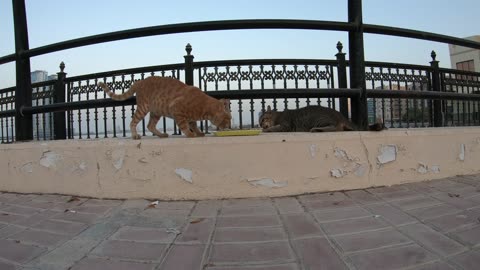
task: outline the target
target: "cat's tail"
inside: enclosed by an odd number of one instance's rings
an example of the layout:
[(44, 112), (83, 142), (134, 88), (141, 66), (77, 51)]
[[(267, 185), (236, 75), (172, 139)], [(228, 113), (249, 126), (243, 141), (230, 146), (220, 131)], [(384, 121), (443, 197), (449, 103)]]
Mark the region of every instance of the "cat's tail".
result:
[(106, 94), (114, 100), (118, 101), (122, 101), (127, 99), (134, 95), (135, 91), (136, 93), (135, 84), (126, 92), (122, 94), (116, 94), (111, 91), (108, 86), (108, 85), (102, 82), (101, 82), (97, 84), (99, 85), (98, 86), (102, 88)]

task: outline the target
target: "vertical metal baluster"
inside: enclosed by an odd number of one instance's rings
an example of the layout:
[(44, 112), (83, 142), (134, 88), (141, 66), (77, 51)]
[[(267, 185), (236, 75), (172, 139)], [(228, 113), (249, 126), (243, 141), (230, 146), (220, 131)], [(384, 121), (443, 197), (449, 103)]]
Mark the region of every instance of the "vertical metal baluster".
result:
[[(121, 115), (122, 123), (122, 137), (126, 137), (126, 113), (125, 115), (126, 110), (124, 105), (122, 105), (122, 110), (121, 108), (122, 116)], [(125, 75), (123, 74), (121, 75), (122, 89), (122, 94), (125, 93)]]
[[(86, 109), (86, 119), (87, 135), (87, 139), (90, 139), (90, 110), (88, 109)], [(90, 89), (90, 80), (87, 80), (86, 97), (87, 102), (89, 99), (90, 101), (89, 95), (90, 97), (89, 87)]]
[[(78, 129), (79, 139), (82, 139), (82, 131), (81, 124), (82, 120), (81, 115), (81, 110), (79, 110), (81, 109), (77, 110), (78, 114)], [(79, 89), (77, 98), (79, 102), (80, 100), (81, 102), (81, 81), (79, 81)]]
[[(107, 113), (107, 107), (104, 107), (103, 113), (104, 115), (103, 114), (104, 124), (104, 138), (108, 138), (108, 131), (107, 118), (108, 120)], [(105, 99), (107, 96), (105, 92), (103, 90), (103, 98)], [(108, 82), (107, 81), (106, 77), (105, 79), (104, 77), (104, 83)]]
[[(95, 138), (99, 138), (98, 120), (98, 109), (96, 106), (94, 109), (94, 113), (95, 131)], [(94, 92), (94, 100), (98, 100), (98, 89), (99, 91), (98, 87)], [(95, 83), (95, 87), (97, 87), (98, 83), (98, 78), (95, 78), (94, 83)]]
[(238, 102), (239, 107), (238, 111), (239, 115), (239, 128), (242, 129), (243, 129), (243, 122), (242, 111), (243, 113), (242, 106), (242, 101), (240, 98)]

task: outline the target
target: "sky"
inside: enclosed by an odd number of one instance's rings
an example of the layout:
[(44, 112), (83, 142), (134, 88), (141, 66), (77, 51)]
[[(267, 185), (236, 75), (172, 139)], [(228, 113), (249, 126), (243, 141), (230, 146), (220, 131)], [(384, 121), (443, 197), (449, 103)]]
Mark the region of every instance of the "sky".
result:
[[(80, 1), (50, 0), (26, 0), (30, 49), (71, 39), (104, 33), (141, 27), (190, 22), (241, 19), (303, 19), (310, 20), (347, 21), (347, 0), (263, 0), (251, 1), (185, 0), (181, 1), (151, 0), (136, 1), (114, 0), (84, 0)], [(195, 61), (234, 59), (291, 58), (334, 59), (337, 51), (335, 45), (340, 40), (344, 45), (344, 51), (348, 53), (348, 36), (347, 32), (298, 30), (281, 30), (237, 30), (176, 34), (119, 41), (61, 51), (31, 58), (31, 70), (46, 70), (50, 74), (58, 72), (60, 62), (65, 61), (67, 77), (119, 69), (184, 62), (185, 48), (186, 43), (192, 44)], [(401, 1), (381, 0), (363, 0), (363, 19), (365, 23), (407, 28), (460, 37), (480, 35), (480, 0), (405, 0)], [(378, 35), (365, 34), (365, 60), (429, 65), (431, 51), (435, 50), (441, 67), (450, 67), (449, 53), (447, 44)], [(14, 32), (11, 0), (0, 0), (0, 57), (14, 53)], [(15, 63), (0, 65), (0, 89), (15, 85)]]

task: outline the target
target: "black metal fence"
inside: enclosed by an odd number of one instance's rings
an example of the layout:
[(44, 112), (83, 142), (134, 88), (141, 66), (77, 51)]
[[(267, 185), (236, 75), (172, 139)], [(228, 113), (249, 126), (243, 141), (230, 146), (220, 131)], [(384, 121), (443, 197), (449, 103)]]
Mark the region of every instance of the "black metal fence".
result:
[[(440, 68), (433, 51), (431, 63), (427, 66), (363, 61), (363, 32), (408, 37), (443, 42), (480, 49), (480, 43), (441, 35), (405, 29), (363, 24), (362, 19), (361, 0), (349, 0), (349, 22), (285, 20), (249, 20), (193, 23), (160, 26), (128, 30), (72, 40), (33, 49), (28, 48), (24, 1), (13, 1), (16, 32), (16, 54), (0, 57), (0, 64), (17, 61), (17, 86), (0, 90), (0, 134), (2, 143), (34, 139), (39, 140), (77, 138), (129, 137), (128, 125), (135, 109), (135, 98), (120, 102), (109, 100), (98, 86), (98, 82), (106, 82), (117, 92), (124, 92), (136, 81), (152, 75), (175, 77), (190, 85), (195, 85), (211, 96), (231, 99), (231, 107), (234, 127), (242, 129), (257, 126), (259, 113), (268, 105), (277, 110), (297, 108), (313, 104), (319, 104), (339, 110), (363, 129), (369, 123), (383, 121), (387, 127), (427, 127), (480, 125), (480, 73), (462, 71)], [(341, 43), (336, 44), (338, 51), (333, 60), (301, 59), (264, 59), (194, 62), (191, 45), (187, 45), (184, 63), (119, 70), (73, 77), (67, 77), (62, 62), (57, 80), (30, 84), (30, 57), (75, 47), (130, 38), (176, 33), (212, 30), (276, 28), (349, 31), (349, 61)], [(164, 132), (176, 135), (181, 134), (172, 119), (164, 119), (159, 123)], [(203, 122), (199, 125), (203, 131), (209, 132), (209, 122)], [(145, 134), (145, 120), (141, 124), (141, 133)]]

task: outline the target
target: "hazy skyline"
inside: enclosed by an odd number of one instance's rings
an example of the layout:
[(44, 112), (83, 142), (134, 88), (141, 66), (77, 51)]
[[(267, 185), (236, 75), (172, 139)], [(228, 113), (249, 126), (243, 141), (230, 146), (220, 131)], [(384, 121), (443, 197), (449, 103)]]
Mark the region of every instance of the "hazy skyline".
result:
[[(240, 19), (299, 19), (341, 21), (347, 21), (347, 0), (299, 1), (268, 0), (251, 2), (215, 1), (140, 1), (68, 1), (50, 0), (46, 1), (26, 1), (30, 48), (86, 36), (141, 27), (189, 22)], [(141, 38), (71, 49), (37, 57), (31, 58), (31, 70), (46, 70), (50, 74), (58, 73), (60, 61), (65, 61), (67, 76), (72, 76), (118, 69), (183, 62), (184, 48), (187, 43), (192, 43), (195, 61), (260, 58), (301, 58), (334, 59), (336, 41), (344, 43), (344, 51), (348, 53), (348, 36), (347, 32), (291, 30), (242, 30), (190, 33)], [(480, 34), (480, 0), (451, 1), (447, 0), (407, 0), (401, 1), (363, 0), (363, 10), (364, 22), (426, 31), (458, 37), (465, 37)], [(450, 67), (448, 44), (365, 34), (365, 50), (366, 60), (428, 65), (431, 50), (435, 50), (441, 67)], [(14, 33), (11, 0), (0, 0), (0, 57), (14, 52)], [(15, 63), (0, 65), (0, 89), (15, 85)]]

